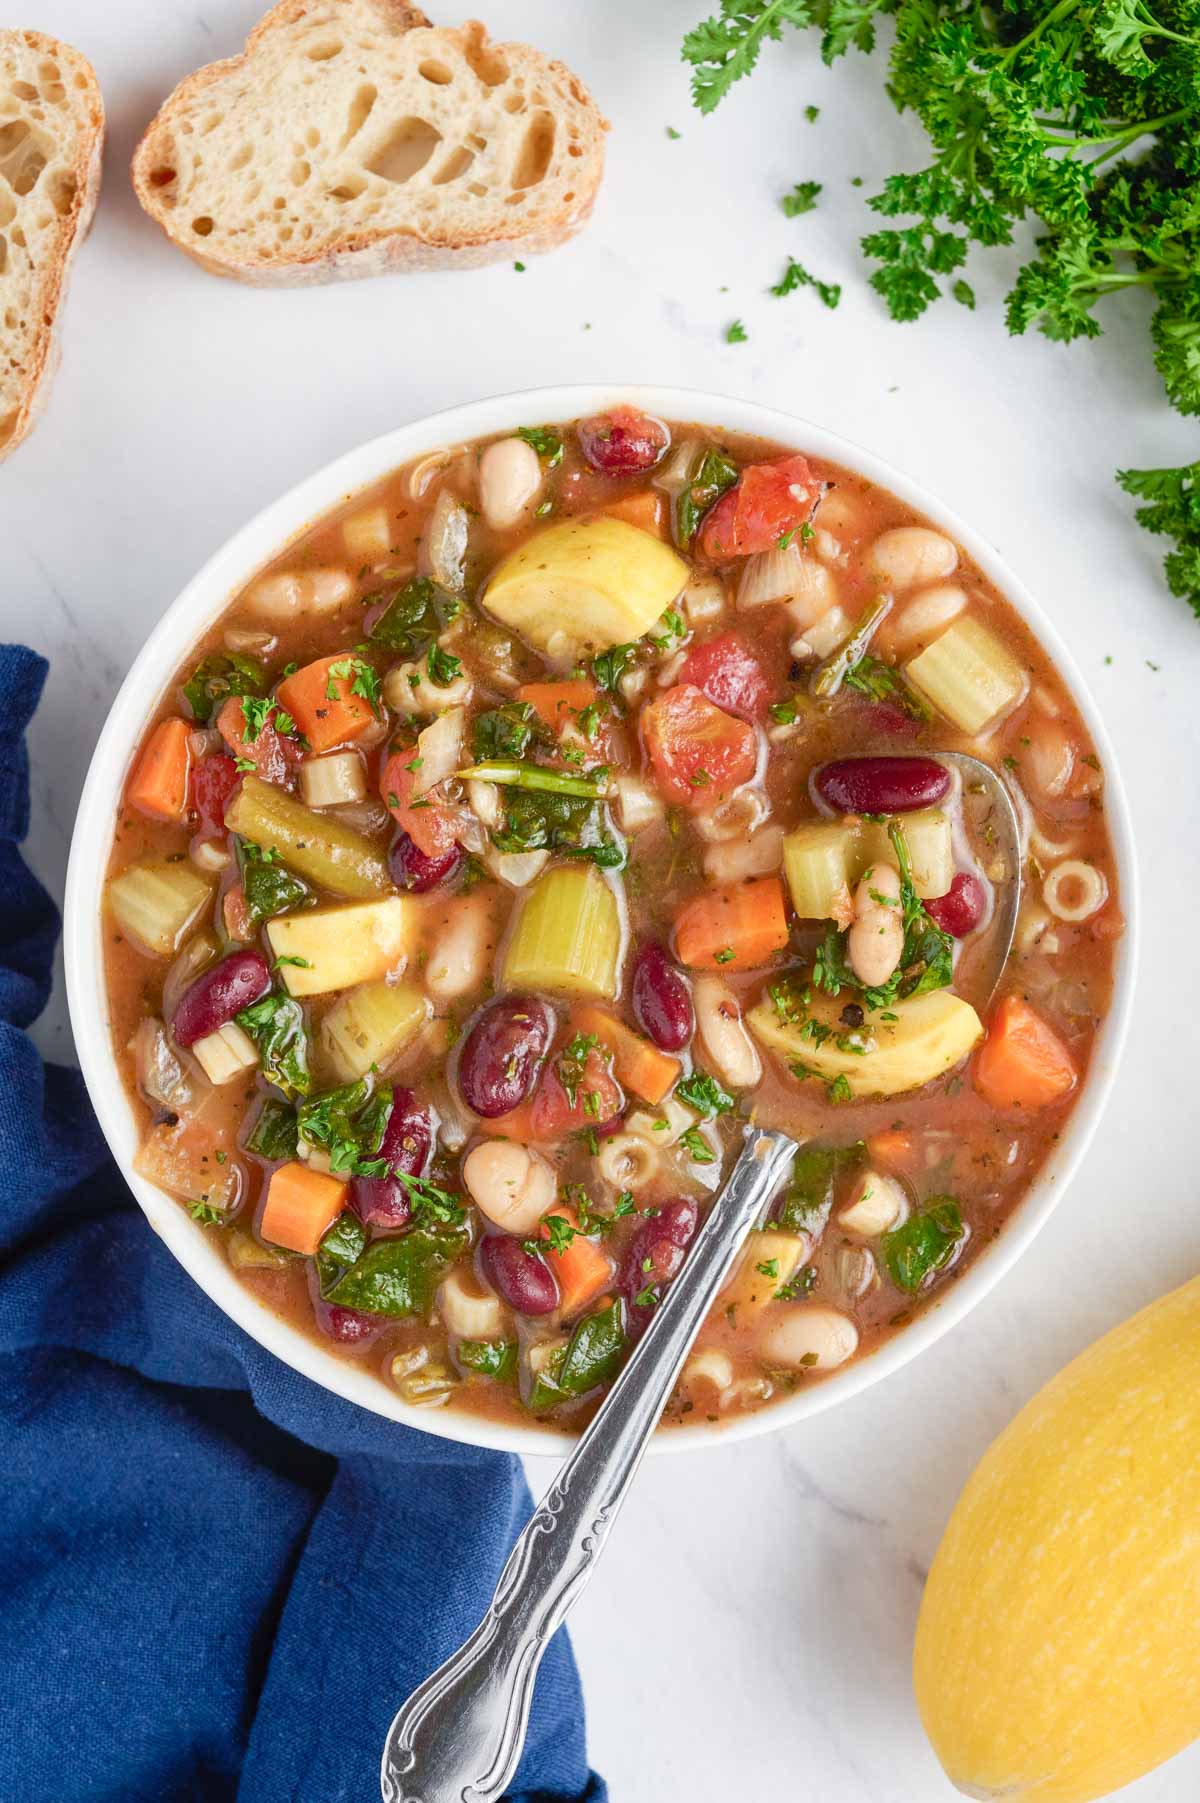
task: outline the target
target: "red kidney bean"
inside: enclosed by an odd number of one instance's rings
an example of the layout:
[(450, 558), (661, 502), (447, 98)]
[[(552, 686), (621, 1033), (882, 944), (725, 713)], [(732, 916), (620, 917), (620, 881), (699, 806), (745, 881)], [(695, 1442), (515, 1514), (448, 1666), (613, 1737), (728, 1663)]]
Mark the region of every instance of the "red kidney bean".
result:
[(914, 756), (877, 756), (836, 760), (825, 765), (816, 773), (814, 781), (817, 792), (830, 806), (842, 813), (894, 814), (928, 807), (942, 800), (950, 790), (951, 777), (947, 768), (933, 758)]
[(346, 1307), (329, 1304), (316, 1297), (314, 1308), (315, 1316), (320, 1329), (339, 1344), (348, 1345), (361, 1343), (371, 1338), (385, 1324), (383, 1318)]
[[(433, 1122), (428, 1109), (419, 1106), (411, 1088), (394, 1088), (392, 1109), (377, 1156), (386, 1160), (391, 1173), (401, 1172), (414, 1177), (422, 1175), (428, 1163), (433, 1143)], [(378, 1177), (354, 1177), (350, 1200), (363, 1223), (395, 1228), (405, 1226), (411, 1217), (412, 1207), (410, 1191), (397, 1175)]]
[(633, 972), (631, 990), (631, 1004), (636, 1021), (644, 1033), (665, 1051), (676, 1052), (686, 1045), (694, 1032), (694, 1017), (691, 996), (685, 979), (671, 961), (665, 948), (657, 942), (648, 942), (638, 953)]
[(226, 832), (224, 816), (232, 792), (240, 777), (234, 758), (224, 754), (213, 754), (202, 759), (192, 767), (190, 778), (190, 804), (198, 817), (197, 836), (202, 839), (222, 838)]
[(974, 873), (960, 870), (954, 876), (950, 889), (944, 896), (925, 901), (926, 911), (937, 926), (956, 939), (964, 938), (979, 925), (986, 911), (987, 895), (984, 885)]
[(233, 952), (205, 971), (186, 989), (177, 1006), (172, 1021), (172, 1031), (178, 1045), (188, 1047), (232, 1021), (238, 1012), (261, 998), (271, 987), (271, 974), (266, 961), (260, 953), (248, 948)]
[(426, 893), (454, 876), (462, 865), (464, 855), (461, 846), (456, 844), (440, 856), (430, 857), (419, 849), (408, 833), (400, 831), (389, 850), (389, 869), (393, 881), (399, 889), (412, 893)]
[(494, 1119), (519, 1106), (531, 1093), (554, 1034), (555, 1020), (552, 1010), (537, 997), (517, 995), (500, 998), (483, 1008), (462, 1044), (457, 1073), (458, 1088), (470, 1109), (483, 1118)]
[(515, 1312), (530, 1316), (550, 1314), (558, 1305), (559, 1292), (556, 1278), (543, 1258), (526, 1250), (522, 1241), (511, 1235), (494, 1234), (483, 1237), (480, 1248), (481, 1263), (487, 1282)]
[[(664, 1289), (679, 1271), (698, 1224), (698, 1206), (692, 1198), (680, 1197), (665, 1205), (658, 1214), (647, 1219), (627, 1246), (620, 1267), (619, 1284), (627, 1303), (631, 1330), (639, 1333), (648, 1325)], [(653, 1302), (639, 1304), (636, 1297), (648, 1291), (653, 1292)]]
[(578, 428), (579, 445), (588, 464), (600, 473), (612, 475), (628, 475), (649, 469), (659, 461), (668, 443), (668, 434), (662, 423), (628, 407), (617, 407), (608, 412), (581, 421)]

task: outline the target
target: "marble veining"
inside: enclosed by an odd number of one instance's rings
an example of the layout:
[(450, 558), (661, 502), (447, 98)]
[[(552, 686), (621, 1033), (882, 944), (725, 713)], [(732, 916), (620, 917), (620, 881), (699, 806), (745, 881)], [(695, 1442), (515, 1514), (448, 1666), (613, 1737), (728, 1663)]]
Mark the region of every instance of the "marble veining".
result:
[[(647, 379), (724, 389), (808, 415), (891, 458), (989, 534), (1048, 605), (1108, 718), (1134, 809), (1148, 924), (1135, 1022), (1108, 1116), (1056, 1218), (1007, 1280), (947, 1339), (878, 1389), (784, 1434), (644, 1467), (572, 1627), (587, 1691), (592, 1756), (622, 1803), (798, 1797), (820, 1803), (950, 1803), (954, 1795), (924, 1741), (910, 1693), (909, 1656), (922, 1579), (955, 1495), (986, 1444), (1041, 1382), (1096, 1334), (1200, 1265), (1200, 1224), (1191, 1128), (1200, 1039), (1193, 919), (1200, 838), (1200, 628), (1159, 582), (1156, 546), (1137, 532), (1111, 478), (1116, 464), (1179, 463), (1194, 454), (1192, 426), (1167, 411), (1149, 363), (1140, 297), (1120, 301), (1100, 342), (1067, 348), (1006, 338), (998, 314), (1007, 265), (973, 267), (979, 311), (944, 306), (915, 326), (892, 326), (867, 290), (856, 250), (874, 177), (920, 156), (915, 128), (883, 110), (878, 74), (859, 59), (825, 72), (812, 42), (767, 48), (762, 73), (708, 122), (691, 112), (677, 41), (707, 0), (563, 7), (552, 0), (497, 0), (487, 14), (496, 36), (526, 37), (581, 69), (613, 123), (608, 177), (591, 227), (571, 246), (527, 268), (401, 278), (292, 293), (259, 293), (208, 277), (172, 250), (140, 214), (128, 185), (128, 155), (159, 97), (195, 63), (234, 52), (259, 11), (258, 0), (207, 0), (200, 12), (78, 0), (29, 0), (21, 22), (76, 42), (96, 62), (112, 125), (103, 199), (72, 290), (62, 371), (38, 432), (0, 471), (0, 629), (48, 654), (52, 673), (34, 731), (33, 863), (59, 895), (79, 789), (107, 704), (153, 621), (204, 559), (250, 514), (332, 455), (402, 420), (485, 393), (565, 380)], [(1200, 1792), (1200, 1750), (1132, 1787), (1129, 1803), (1181, 1803)], [(832, 314), (806, 292), (779, 301), (765, 293), (791, 251), (845, 292)], [(71, 1056), (61, 984), (37, 1034), (52, 1057)], [(800, 178), (826, 184), (816, 213), (788, 222), (777, 201)], [(554, 1467), (534, 1460), (530, 1479), (544, 1492)], [(747, 343), (722, 342), (732, 318), (744, 320)]]

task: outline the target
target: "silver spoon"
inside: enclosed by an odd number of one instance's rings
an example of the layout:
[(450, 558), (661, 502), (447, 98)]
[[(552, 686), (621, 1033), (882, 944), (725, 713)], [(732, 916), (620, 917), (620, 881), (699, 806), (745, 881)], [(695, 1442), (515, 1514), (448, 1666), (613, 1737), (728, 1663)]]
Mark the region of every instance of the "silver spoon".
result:
[[(589, 1580), (693, 1341), (753, 1224), (761, 1217), (798, 1147), (784, 1133), (747, 1128), (745, 1145), (671, 1288), (596, 1414), (512, 1550), (483, 1621), (459, 1650), (413, 1692), (391, 1723), (383, 1753), (380, 1790), (385, 1803), (488, 1803), (501, 1795), (516, 1769), (523, 1745), (537, 1670), (550, 1639)], [(961, 753), (938, 753), (962, 778), (965, 794), (980, 797), (978, 826), (990, 825), (995, 848), (1005, 861), (1008, 879), (998, 890), (982, 1004), (989, 999), (1010, 952), (1020, 898), (1021, 838), (1014, 806), (1000, 778), (983, 761)]]
[(996, 903), (987, 931), (987, 955), (972, 984), (979, 998), (978, 1009), (982, 1013), (1001, 978), (1011, 950), (1021, 901), (1021, 874), (1023, 861), (1021, 829), (1012, 798), (999, 774), (982, 760), (968, 754), (938, 750), (934, 755), (938, 761), (958, 771), (962, 784), (964, 813), (971, 813), (976, 830), (989, 836), (990, 848), (1003, 863), (1007, 875), (1002, 882), (993, 885)]
[(589, 1580), (690, 1348), (745, 1238), (775, 1193), (798, 1147), (781, 1133), (747, 1128), (745, 1145), (668, 1292), (604, 1401), (512, 1549), (485, 1617), (462, 1647), (412, 1693), (391, 1723), (383, 1754), (380, 1789), (385, 1803), (485, 1803), (501, 1795), (516, 1769), (523, 1745), (536, 1673), (550, 1639)]

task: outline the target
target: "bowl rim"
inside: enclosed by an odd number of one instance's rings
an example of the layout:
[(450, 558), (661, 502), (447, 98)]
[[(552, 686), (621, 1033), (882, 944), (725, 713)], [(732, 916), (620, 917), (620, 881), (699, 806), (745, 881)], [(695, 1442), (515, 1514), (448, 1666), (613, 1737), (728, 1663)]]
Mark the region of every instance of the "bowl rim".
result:
[(338, 456), (263, 508), (220, 546), (166, 609), (132, 664), (104, 721), (81, 792), (68, 863), (64, 915), (64, 955), (69, 1012), (82, 1074), (110, 1149), (147, 1220), (185, 1270), (226, 1314), (261, 1346), (322, 1387), (387, 1419), (435, 1436), (521, 1455), (562, 1457), (575, 1437), (450, 1410), (436, 1412), (407, 1406), (373, 1370), (329, 1351), (261, 1304), (177, 1202), (133, 1172), (134, 1116), (110, 1053), (97, 874), (106, 869), (120, 798), (137, 738), (184, 655), (255, 572), (322, 517), (401, 464), (445, 446), (631, 403), (652, 414), (760, 436), (835, 461), (887, 489), (953, 536), (1021, 615), (1055, 663), (1093, 737), (1105, 771), (1106, 811), (1127, 927), (1115, 953), (1112, 1003), (1099, 1034), (1085, 1087), (1060, 1142), (1004, 1230), (947, 1293), (883, 1346), (816, 1385), (728, 1423), (675, 1426), (652, 1437), (652, 1453), (712, 1450), (796, 1424), (855, 1396), (900, 1369), (947, 1333), (1001, 1281), (1048, 1220), (1086, 1151), (1112, 1087), (1130, 1018), (1137, 962), (1139, 907), (1137, 868), (1128, 803), (1103, 719), (1068, 649), (1027, 585), (975, 529), (887, 460), (822, 425), (787, 412), (705, 389), (633, 383), (586, 383), (531, 388), (468, 402), (394, 428)]

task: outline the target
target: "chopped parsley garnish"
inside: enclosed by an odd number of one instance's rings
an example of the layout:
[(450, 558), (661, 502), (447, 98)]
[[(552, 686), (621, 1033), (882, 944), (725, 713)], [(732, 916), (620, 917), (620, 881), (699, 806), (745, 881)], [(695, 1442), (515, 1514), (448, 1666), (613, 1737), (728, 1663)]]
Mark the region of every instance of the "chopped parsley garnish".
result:
[(516, 436), (532, 447), (539, 457), (547, 462), (547, 468), (554, 468), (561, 462), (564, 452), (564, 445), (561, 436), (550, 427), (522, 427), (517, 429)]
[(780, 205), (784, 214), (790, 218), (798, 217), (811, 211), (815, 208), (822, 189), (822, 183), (811, 181), (798, 182), (790, 192), (781, 198)]
[(704, 1118), (710, 1119), (733, 1110), (736, 1105), (734, 1097), (712, 1076), (707, 1072), (696, 1070), (676, 1083), (675, 1096)]
[(747, 342), (747, 333), (741, 319), (734, 319), (727, 327), (724, 334), (726, 343), (733, 345)]
[(794, 258), (789, 256), (783, 275), (778, 282), (770, 287), (769, 292), (777, 298), (782, 298), (804, 287), (812, 287), (827, 308), (834, 309), (839, 305), (842, 290), (839, 284), (827, 283), (814, 276)]

